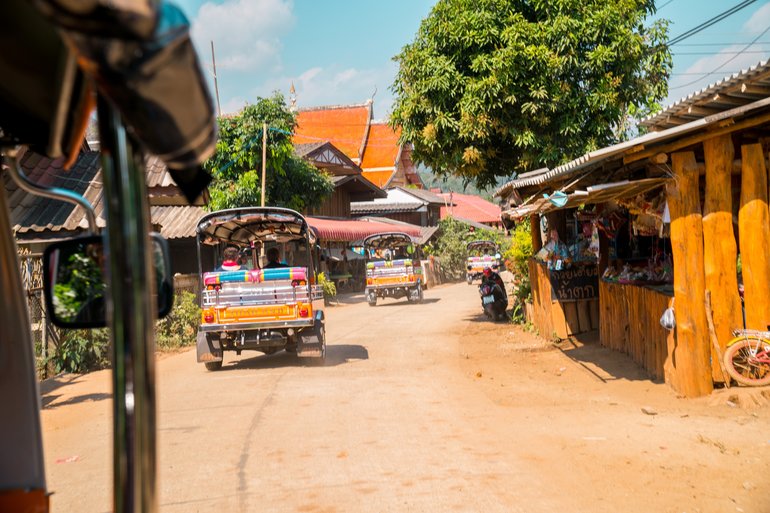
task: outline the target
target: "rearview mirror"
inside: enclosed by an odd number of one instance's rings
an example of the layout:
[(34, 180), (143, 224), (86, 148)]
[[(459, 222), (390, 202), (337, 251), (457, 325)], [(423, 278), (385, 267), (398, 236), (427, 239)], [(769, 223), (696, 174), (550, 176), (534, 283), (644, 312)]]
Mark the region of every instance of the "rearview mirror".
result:
[[(107, 264), (105, 258), (103, 240), (102, 236), (85, 236), (52, 244), (45, 250), (43, 260), (45, 301), (48, 314), (55, 325), (64, 328), (100, 328), (106, 326), (106, 316), (107, 292), (105, 271)], [(173, 304), (173, 285), (167, 244), (164, 238), (158, 234), (151, 234), (152, 249), (157, 291), (158, 318), (163, 318), (169, 313)]]

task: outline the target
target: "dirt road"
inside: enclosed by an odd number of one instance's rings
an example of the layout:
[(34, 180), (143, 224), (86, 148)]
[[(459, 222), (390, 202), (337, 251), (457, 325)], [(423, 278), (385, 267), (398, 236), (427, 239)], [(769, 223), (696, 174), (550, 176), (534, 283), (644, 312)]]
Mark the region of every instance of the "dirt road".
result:
[[(475, 288), (462, 284), (429, 289), (421, 306), (386, 299), (373, 309), (360, 301), (327, 309), (328, 358), (325, 367), (307, 366), (288, 354), (229, 356), (222, 371), (211, 373), (195, 362), (194, 350), (160, 358), (157, 366), (159, 435), (159, 504), (163, 512), (500, 512), (770, 512), (770, 395), (760, 390), (730, 389), (700, 400), (680, 400), (667, 386), (650, 382), (626, 357), (595, 346), (565, 343), (558, 347), (506, 324), (493, 324), (482, 319)], [(110, 375), (104, 371), (82, 376), (64, 376), (43, 384), (46, 461), (54, 511), (110, 511)]]

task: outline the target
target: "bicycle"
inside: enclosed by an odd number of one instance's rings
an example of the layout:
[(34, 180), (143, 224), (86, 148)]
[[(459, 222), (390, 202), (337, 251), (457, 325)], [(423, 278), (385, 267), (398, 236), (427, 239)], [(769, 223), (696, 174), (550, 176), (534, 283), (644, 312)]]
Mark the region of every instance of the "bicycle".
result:
[(764, 331), (744, 329), (733, 330), (734, 338), (729, 341), (723, 358), (726, 372), (738, 383), (749, 386), (761, 386), (770, 384), (770, 331)]

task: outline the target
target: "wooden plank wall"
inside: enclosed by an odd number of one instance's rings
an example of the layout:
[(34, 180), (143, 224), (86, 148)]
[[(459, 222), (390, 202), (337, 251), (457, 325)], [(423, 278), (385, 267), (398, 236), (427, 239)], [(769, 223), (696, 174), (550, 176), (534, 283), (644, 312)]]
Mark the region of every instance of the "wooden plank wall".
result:
[(564, 339), (574, 335), (599, 329), (599, 299), (567, 302), (551, 301), (551, 285), (546, 266), (530, 258), (529, 266), (533, 300), (532, 316), (530, 320), (543, 337)]
[(659, 322), (660, 316), (669, 305), (670, 297), (643, 287), (610, 283), (600, 280), (599, 288), (600, 294), (600, 342), (602, 346), (627, 354), (635, 362), (644, 368), (653, 379), (666, 380), (666, 363), (675, 345), (675, 331), (670, 332), (661, 326)]

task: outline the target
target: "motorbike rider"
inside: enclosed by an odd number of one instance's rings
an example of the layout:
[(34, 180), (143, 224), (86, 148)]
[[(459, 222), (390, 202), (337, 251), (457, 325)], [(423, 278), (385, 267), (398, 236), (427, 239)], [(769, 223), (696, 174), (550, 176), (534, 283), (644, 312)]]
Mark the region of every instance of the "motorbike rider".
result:
[(505, 292), (504, 282), (499, 274), (495, 271), (494, 271), (492, 267), (486, 267), (483, 271), (484, 279), (483, 277), (483, 282), (489, 281), (500, 286), (501, 290)]

